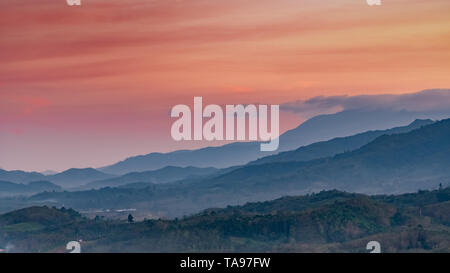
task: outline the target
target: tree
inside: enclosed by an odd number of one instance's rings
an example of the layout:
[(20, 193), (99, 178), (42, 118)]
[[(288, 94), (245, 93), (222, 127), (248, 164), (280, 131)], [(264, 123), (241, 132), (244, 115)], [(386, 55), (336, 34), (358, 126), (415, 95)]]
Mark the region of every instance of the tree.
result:
[(133, 223), (134, 219), (133, 221), (134, 217), (130, 214), (128, 216), (128, 221), (129, 223)]

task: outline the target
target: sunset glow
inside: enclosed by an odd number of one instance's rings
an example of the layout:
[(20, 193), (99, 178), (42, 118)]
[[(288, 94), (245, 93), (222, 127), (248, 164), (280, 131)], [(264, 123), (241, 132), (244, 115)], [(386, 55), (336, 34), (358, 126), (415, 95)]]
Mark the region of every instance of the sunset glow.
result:
[[(426, 89), (450, 87), (450, 0), (384, 0), (382, 6), (371, 7), (363, 0), (119, 0), (82, 0), (82, 6), (68, 6), (65, 0), (1, 0), (0, 8), (0, 168), (34, 170), (41, 171), (47, 169), (63, 170), (72, 167), (97, 167), (112, 163), (132, 155), (194, 148), (211, 144), (200, 142), (178, 143), (170, 138), (170, 108), (177, 104), (192, 104), (193, 96), (202, 96), (206, 104), (230, 104), (251, 103), (278, 104), (317, 96), (410, 93)], [(281, 132), (298, 125), (305, 117), (286, 112), (280, 114)]]

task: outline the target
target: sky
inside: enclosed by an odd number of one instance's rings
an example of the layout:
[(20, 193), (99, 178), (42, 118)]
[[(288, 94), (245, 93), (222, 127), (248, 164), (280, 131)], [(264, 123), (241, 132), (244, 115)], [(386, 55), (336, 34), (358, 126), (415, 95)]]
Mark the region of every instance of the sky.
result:
[[(202, 96), (205, 104), (287, 104), (318, 97), (353, 96), (387, 94), (397, 95), (411, 93), (426, 89), (450, 88), (450, 0), (383, 0), (381, 6), (370, 6), (362, 0), (82, 0), (82, 6), (68, 6), (65, 0), (1, 0), (0, 5), (0, 168), (41, 171), (50, 169), (59, 171), (73, 167), (101, 167), (134, 155), (200, 147), (212, 144), (203, 142), (174, 142), (170, 136), (170, 109), (177, 104), (193, 105), (193, 96)], [(281, 131), (295, 127), (306, 118), (300, 111), (285, 111), (281, 113)]]

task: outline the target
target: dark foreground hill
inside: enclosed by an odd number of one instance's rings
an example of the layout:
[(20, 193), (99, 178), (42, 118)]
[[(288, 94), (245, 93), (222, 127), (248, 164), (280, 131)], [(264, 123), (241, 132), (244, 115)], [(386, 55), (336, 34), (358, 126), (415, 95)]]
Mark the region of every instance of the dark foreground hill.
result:
[(450, 188), (393, 196), (370, 196), (334, 191), (295, 197), (285, 197), (272, 201), (254, 203), (222, 209), (208, 209), (199, 214), (187, 218), (171, 220), (147, 220), (130, 223), (118, 220), (87, 219), (72, 210), (43, 207), (32, 207), (12, 212), (0, 216), (0, 248), (8, 245), (11, 252), (65, 252), (65, 246), (69, 241), (80, 240), (82, 252), (260, 252), (366, 252), (366, 243), (375, 240), (381, 243), (382, 252), (450, 252)]

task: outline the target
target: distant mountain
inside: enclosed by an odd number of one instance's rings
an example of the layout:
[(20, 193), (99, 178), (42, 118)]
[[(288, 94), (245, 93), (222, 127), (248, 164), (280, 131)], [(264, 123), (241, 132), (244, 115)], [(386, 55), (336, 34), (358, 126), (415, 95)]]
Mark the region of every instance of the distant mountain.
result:
[[(373, 141), (357, 150), (336, 155), (332, 157), (303, 162), (280, 162), (257, 165), (251, 165), (243, 167), (205, 182), (205, 187), (227, 189), (239, 188), (243, 191), (252, 191), (254, 196), (259, 191), (265, 194), (269, 192), (282, 194), (299, 191), (314, 191), (333, 188), (355, 192), (372, 193), (400, 193), (436, 187), (441, 183), (445, 185), (450, 182), (450, 170), (448, 166), (450, 159), (450, 118), (420, 128), (407, 133), (380, 136)], [(202, 186), (195, 185), (197, 191)]]
[(63, 172), (52, 175), (45, 176), (45, 179), (63, 187), (78, 187), (86, 184), (93, 181), (107, 179), (114, 177), (114, 175), (108, 174), (97, 170), (92, 168), (87, 168), (81, 169), (73, 168), (67, 170)]
[(367, 253), (366, 245), (370, 241), (379, 241), (384, 252), (448, 252), (450, 248), (450, 187), (431, 191), (420, 191), (412, 194), (371, 196), (337, 191), (323, 191), (319, 193), (301, 196), (289, 196), (271, 201), (248, 203), (242, 206), (229, 206), (223, 209), (211, 208), (191, 216), (173, 220), (149, 219), (142, 221), (148, 214), (133, 211), (133, 215), (140, 219), (132, 224), (122, 220), (83, 217), (74, 210), (34, 206), (0, 215), (0, 249), (9, 243), (11, 252), (67, 252), (65, 245), (74, 238), (83, 238), (82, 246), (83, 252), (330, 252), (352, 252)]
[(218, 147), (209, 147), (196, 150), (183, 150), (167, 153), (156, 153), (128, 158), (113, 165), (101, 168), (98, 170), (119, 175), (131, 172), (139, 172), (160, 169), (169, 166), (184, 167), (193, 166), (201, 168), (211, 167), (218, 168), (244, 164), (264, 154), (259, 151), (261, 145), (255, 142), (241, 143), (237, 142)]
[(118, 188), (133, 189), (144, 189), (149, 187), (153, 184), (146, 182), (136, 182), (134, 183), (130, 183), (118, 186)]
[(306, 146), (303, 146), (293, 151), (289, 151), (266, 157), (250, 162), (249, 165), (270, 163), (277, 162), (302, 161), (308, 161), (320, 158), (333, 156), (337, 154), (358, 149), (382, 135), (388, 135), (408, 132), (426, 125), (432, 124), (434, 121), (428, 119), (426, 120), (421, 120), (417, 119), (408, 126), (398, 127), (386, 130), (379, 130), (366, 132), (347, 137), (334, 138), (332, 140), (314, 143)]
[(50, 182), (46, 181), (36, 181), (25, 184), (14, 183), (6, 181), (0, 181), (0, 196), (7, 196), (21, 194), (28, 194), (37, 193), (45, 191), (60, 191), (62, 188)]
[(26, 184), (30, 190), (31, 191), (37, 192), (48, 191), (61, 191), (62, 189), (61, 187), (52, 183), (48, 181), (34, 181), (27, 184)]
[(79, 169), (73, 168), (63, 172), (50, 175), (44, 175), (40, 173), (36, 172), (28, 172), (16, 170), (14, 171), (8, 171), (0, 169), (0, 181), (6, 181), (16, 183), (23, 184), (35, 181), (49, 181), (63, 187), (77, 187), (93, 181), (106, 179), (110, 178), (115, 177), (115, 175), (107, 174), (92, 168)]
[(47, 176), (48, 175), (53, 175), (58, 173), (58, 172), (51, 170), (46, 170), (44, 171), (43, 171), (40, 173)]
[(31, 181), (46, 180), (46, 178), (43, 174), (36, 172), (27, 172), (18, 170), (10, 171), (5, 171), (7, 170), (0, 169), (0, 180), (5, 181), (9, 181), (15, 183), (27, 183)]
[(371, 130), (383, 130), (394, 127), (403, 126), (412, 122), (416, 119), (441, 119), (450, 117), (450, 111), (446, 113), (415, 112), (399, 111), (376, 110), (349, 110), (334, 114), (326, 115), (320, 115), (307, 120), (296, 128), (286, 132), (280, 136), (280, 143), (279, 150), (274, 152), (260, 152), (260, 143), (256, 142), (249, 142), (233, 143), (217, 147), (210, 147), (194, 150), (183, 150), (167, 153), (151, 153), (146, 155), (131, 157), (112, 165), (101, 168), (98, 170), (108, 173), (121, 175), (131, 172), (136, 172), (159, 169), (167, 166), (188, 167), (186, 166), (223, 168), (238, 165), (242, 165), (262, 157), (285, 151), (291, 150), (320, 141), (326, 141), (338, 137), (342, 137), (349, 136)]
[(191, 177), (210, 175), (215, 173), (219, 170), (214, 168), (178, 167), (169, 166), (158, 170), (153, 171), (139, 172), (134, 172), (126, 174), (125, 175), (108, 179), (91, 182), (81, 187), (87, 189), (92, 189), (106, 187), (112, 187), (135, 183), (140, 183), (140, 182), (156, 184), (167, 183)]
[(208, 177), (184, 180), (166, 184), (152, 185), (144, 189), (126, 188), (108, 188), (100, 190), (62, 193), (42, 193), (29, 198), (31, 202), (50, 200), (56, 204), (65, 204), (77, 209), (108, 208), (117, 208), (130, 207), (160, 213), (165, 216), (175, 217), (192, 213), (210, 207), (219, 207), (277, 198), (284, 195), (295, 195), (316, 192), (326, 189), (335, 189), (372, 194), (412, 192), (422, 189), (437, 188), (439, 184), (450, 185), (450, 169), (448, 165), (450, 161), (450, 118), (420, 128), (407, 133), (380, 136), (368, 144), (356, 150), (329, 157), (303, 162), (296, 161), (271, 163), (239, 167)]

